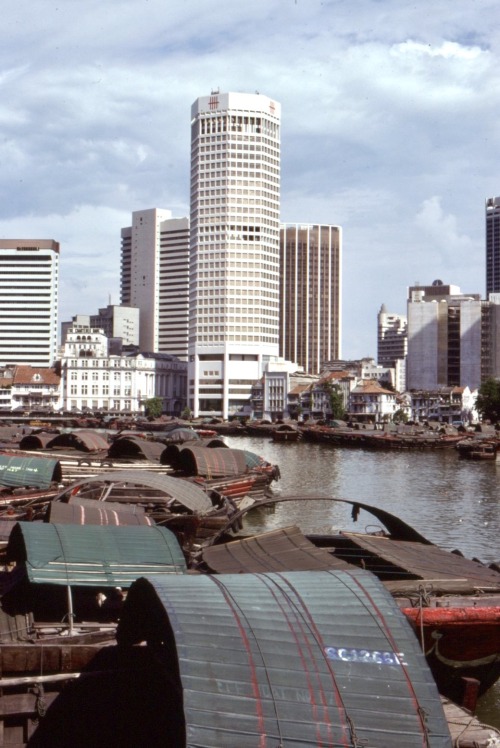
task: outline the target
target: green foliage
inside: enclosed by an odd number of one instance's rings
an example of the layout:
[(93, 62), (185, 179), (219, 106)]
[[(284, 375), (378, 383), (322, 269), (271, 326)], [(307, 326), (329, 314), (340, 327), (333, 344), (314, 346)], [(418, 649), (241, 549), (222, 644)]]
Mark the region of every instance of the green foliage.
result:
[(149, 418), (159, 418), (162, 414), (163, 402), (161, 397), (154, 397), (144, 401), (143, 403), (145, 410), (146, 416)]
[(324, 390), (328, 393), (331, 417), (331, 418), (336, 419), (343, 420), (345, 416), (345, 409), (342, 395), (338, 386), (333, 384), (330, 381), (323, 384)]
[(181, 414), (181, 419), (184, 420), (189, 421), (192, 416), (192, 412), (191, 410), (187, 405), (183, 410)]
[(393, 422), (396, 423), (406, 423), (408, 420), (408, 416), (406, 412), (402, 409), (398, 409), (393, 415)]
[(476, 403), (476, 408), (481, 415), (483, 420), (489, 420), (493, 423), (500, 421), (500, 381), (492, 378), (489, 378), (480, 386)]

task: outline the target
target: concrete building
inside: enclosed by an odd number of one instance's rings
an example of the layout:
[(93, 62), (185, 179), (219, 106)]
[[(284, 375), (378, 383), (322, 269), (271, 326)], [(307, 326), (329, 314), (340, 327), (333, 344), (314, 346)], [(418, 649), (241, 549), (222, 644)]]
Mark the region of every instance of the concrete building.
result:
[(61, 346), (66, 342), (67, 333), (70, 328), (81, 326), (102, 329), (107, 338), (120, 338), (125, 345), (139, 346), (139, 329), (140, 311), (138, 307), (128, 307), (120, 305), (109, 305), (106, 307), (100, 308), (97, 314), (91, 315), (86, 315), (80, 314), (73, 316), (71, 321), (61, 323)]
[(486, 200), (485, 207), (485, 228), (486, 250), (486, 298), (488, 299), (490, 293), (496, 293), (500, 292), (500, 197), (493, 197)]
[(478, 415), (476, 408), (477, 390), (471, 391), (469, 387), (447, 387), (443, 386), (431, 391), (421, 390), (415, 390), (410, 393), (410, 419), (417, 422), (432, 421), (457, 425), (474, 423), (478, 421)]
[(49, 367), (54, 363), (57, 353), (57, 331), (59, 268), (59, 244), (53, 240), (41, 239), (0, 239), (0, 366), (23, 364), (38, 367)]
[(392, 421), (394, 414), (399, 407), (396, 393), (385, 389), (377, 382), (372, 380), (361, 380), (351, 392), (349, 399), (349, 416), (353, 421), (374, 423), (379, 424)]
[(99, 328), (86, 328), (79, 326), (69, 329), (61, 361), (62, 391), (62, 409), (69, 411), (107, 411), (117, 413), (138, 413), (143, 411), (143, 402), (154, 397), (161, 397), (163, 401), (163, 411), (169, 415), (180, 415), (186, 403), (187, 363), (171, 355), (154, 353), (112, 354), (110, 350), (110, 341)]
[(194, 101), (191, 113), (191, 250), (189, 358), (189, 406), (195, 416), (219, 414), (225, 418), (237, 412), (250, 398), (253, 383), (260, 380), (269, 363), (279, 356), (279, 286), (280, 280), (279, 235), (280, 185), (280, 105), (265, 95), (213, 92)]
[(397, 391), (402, 392), (406, 389), (406, 360), (408, 343), (407, 328), (407, 316), (388, 312), (384, 304), (382, 304), (377, 319), (377, 361), (379, 365), (395, 369), (396, 375), (396, 379), (394, 385)]
[(280, 238), (281, 282), (280, 287), (280, 354), (286, 358), (297, 362), (309, 373), (316, 374), (321, 371), (323, 362), (341, 356), (341, 298), (342, 232), (340, 227), (331, 225), (297, 224), (281, 225)]
[(446, 286), (437, 281), (431, 286), (423, 287), (417, 286), (409, 288), (408, 310), (407, 390), (425, 390), (432, 391), (444, 386), (467, 387), (476, 390), (486, 378), (500, 376), (500, 294), (490, 294), (489, 301), (481, 300), (480, 294), (462, 294), (457, 286)]
[(173, 218), (171, 211), (155, 208), (132, 212), (132, 225), (121, 230), (121, 305), (140, 308), (140, 322), (139, 345), (142, 350), (167, 353), (187, 361), (188, 351), (189, 286), (189, 218)]

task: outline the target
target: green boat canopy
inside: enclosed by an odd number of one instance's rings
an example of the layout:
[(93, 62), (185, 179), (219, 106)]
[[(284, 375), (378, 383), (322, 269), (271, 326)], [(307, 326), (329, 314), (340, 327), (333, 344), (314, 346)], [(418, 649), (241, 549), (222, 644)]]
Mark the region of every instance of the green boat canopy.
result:
[(180, 674), (187, 741), (188, 748), (254, 748), (258, 746), (336, 747), (379, 746), (386, 748), (449, 748), (450, 738), (437, 689), (417, 639), (392, 597), (372, 574), (359, 569), (321, 571), (248, 574), (167, 576), (154, 580), (139, 579), (129, 590), (118, 624), (117, 641), (123, 650), (145, 641), (156, 653), (162, 645), (169, 672)]
[(45, 489), (50, 487), (51, 483), (61, 481), (62, 477), (62, 471), (60, 463), (57, 459), (44, 457), (20, 456), (16, 456), (4, 454), (0, 454), (0, 485), (12, 487), (37, 487), (41, 489)]
[(22, 522), (15, 525), (10, 536), (7, 548), (8, 562), (24, 563), (29, 580), (34, 583), (102, 587), (128, 587), (138, 578), (145, 575), (151, 578), (161, 577), (166, 574), (184, 573), (186, 569), (185, 559), (175, 535), (166, 528), (155, 526), (109, 526), (60, 524), (36, 522)]

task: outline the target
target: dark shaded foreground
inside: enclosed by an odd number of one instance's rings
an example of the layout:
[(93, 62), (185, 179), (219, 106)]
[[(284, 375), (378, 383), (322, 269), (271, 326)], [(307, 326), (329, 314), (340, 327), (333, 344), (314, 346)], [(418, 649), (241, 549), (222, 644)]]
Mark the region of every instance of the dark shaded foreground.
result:
[(134, 647), (110, 646), (102, 649), (78, 679), (71, 681), (53, 703), (28, 743), (29, 748), (120, 748), (139, 746), (146, 748), (181, 748), (186, 745), (185, 725), (182, 698), (182, 690), (178, 679), (169, 672), (163, 657), (150, 647)]

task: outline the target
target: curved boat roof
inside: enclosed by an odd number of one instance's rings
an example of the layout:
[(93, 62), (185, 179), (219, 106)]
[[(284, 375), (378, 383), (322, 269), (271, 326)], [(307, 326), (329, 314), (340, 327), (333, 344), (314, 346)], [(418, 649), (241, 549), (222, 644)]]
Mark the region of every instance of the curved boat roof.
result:
[(109, 447), (107, 439), (101, 434), (92, 430), (75, 430), (69, 432), (63, 433), (56, 436), (46, 444), (47, 448), (52, 449), (58, 447), (71, 447), (80, 451), (91, 452), (107, 451)]
[(62, 469), (59, 461), (54, 458), (23, 455), (0, 454), (0, 485), (12, 487), (37, 487), (43, 489), (49, 488), (52, 483), (61, 481), (62, 477)]
[(186, 571), (186, 563), (182, 551), (174, 534), (166, 528), (155, 526), (106, 526), (63, 524), (36, 522), (20, 522), (15, 525), (11, 532), (7, 549), (7, 558), (18, 563), (24, 563), (29, 580), (34, 583), (101, 587), (128, 587), (139, 577), (145, 574), (154, 576), (169, 573), (182, 573)]
[(162, 461), (174, 456), (175, 467), (187, 475), (213, 478), (240, 475), (247, 471), (247, 464), (244, 451), (222, 447), (212, 447), (184, 446), (176, 455), (170, 447), (166, 449)]
[[(80, 480), (67, 487), (59, 495), (55, 497), (54, 501), (63, 500), (75, 493), (75, 489), (87, 485), (97, 484), (120, 485), (126, 484), (139, 487), (143, 486), (157, 491), (164, 494), (166, 503), (173, 499), (195, 513), (204, 514), (209, 512), (213, 507), (211, 500), (202, 488), (184, 479), (141, 470), (117, 470), (119, 471), (101, 473)], [(158, 503), (157, 497), (154, 502)]]
[(377, 745), (386, 748), (400, 748), (403, 735), (405, 748), (449, 746), (449, 733), (437, 689), (414, 634), (387, 591), (374, 576), (361, 570), (252, 574), (180, 576), (138, 580), (130, 589), (118, 624), (117, 643), (125, 648), (145, 640), (154, 648), (163, 643), (170, 670), (178, 671), (183, 691), (184, 710), (188, 746), (211, 748), (270, 745), (331, 746)]
[(53, 523), (70, 524), (89, 524), (106, 526), (113, 525), (154, 525), (154, 521), (147, 515), (143, 507), (133, 504), (125, 504), (73, 497), (69, 503), (58, 501), (51, 501), (49, 505), (46, 520)]
[(153, 462), (159, 463), (161, 455), (165, 448), (163, 444), (155, 441), (149, 440), (136, 436), (118, 436), (109, 447), (108, 454), (110, 458), (133, 457), (141, 457)]

